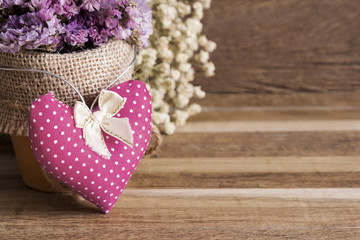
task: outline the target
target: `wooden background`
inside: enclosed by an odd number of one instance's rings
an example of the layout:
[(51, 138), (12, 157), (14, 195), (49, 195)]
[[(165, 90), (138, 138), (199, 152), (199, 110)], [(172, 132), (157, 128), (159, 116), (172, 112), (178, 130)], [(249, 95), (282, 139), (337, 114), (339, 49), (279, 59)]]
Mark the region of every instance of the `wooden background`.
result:
[(360, 52), (360, 0), (213, 0), (212, 9), (206, 12), (205, 31), (209, 37), (218, 43), (218, 50), (212, 55), (217, 67), (217, 76), (207, 80), (199, 74), (196, 83), (201, 84), (208, 93), (207, 98), (201, 102), (204, 112), (193, 118), (173, 136), (166, 136), (162, 148), (154, 157), (142, 160), (123, 194), (109, 215), (100, 214), (93, 205), (84, 201), (76, 201), (67, 194), (46, 194), (29, 189), (24, 186), (10, 146), (0, 141), (0, 239), (307, 239), (353, 239), (360, 240), (360, 81), (359, 76)]
[(360, 2), (356, 0), (223, 0), (214, 0), (210, 11), (205, 12), (204, 29), (207, 36), (218, 43), (218, 50), (211, 56), (217, 68), (217, 75), (209, 80), (199, 76), (197, 81), (207, 92), (236, 93), (290, 92), (307, 91), (323, 92), (332, 91), (349, 91), (360, 90)]

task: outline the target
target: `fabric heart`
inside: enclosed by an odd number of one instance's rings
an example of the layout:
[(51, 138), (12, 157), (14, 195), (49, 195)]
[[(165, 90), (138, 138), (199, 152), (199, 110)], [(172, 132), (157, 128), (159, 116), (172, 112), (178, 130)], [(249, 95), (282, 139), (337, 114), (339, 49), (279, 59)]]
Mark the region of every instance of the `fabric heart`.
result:
[(33, 153), (42, 168), (53, 177), (66, 185), (86, 199), (95, 204), (102, 212), (107, 213), (111, 210), (124, 189), (148, 147), (151, 135), (151, 116), (152, 112), (151, 97), (144, 83), (135, 80), (131, 80), (109, 89), (127, 100), (126, 104), (112, 117), (122, 119), (128, 118), (133, 133), (133, 143), (132, 147), (110, 135), (102, 130), (103, 138), (111, 156), (106, 158), (94, 151), (87, 145), (83, 136), (83, 129), (76, 127), (73, 109), (55, 98), (51, 92), (35, 100), (31, 107), (29, 122), (29, 134)]

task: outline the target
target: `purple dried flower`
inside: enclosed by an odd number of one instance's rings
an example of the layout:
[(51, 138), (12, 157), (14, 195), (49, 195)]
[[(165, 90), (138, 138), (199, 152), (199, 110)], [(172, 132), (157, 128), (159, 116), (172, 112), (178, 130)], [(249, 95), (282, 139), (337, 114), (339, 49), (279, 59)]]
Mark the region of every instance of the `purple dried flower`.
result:
[(77, 46), (82, 45), (88, 41), (88, 37), (89, 33), (88, 29), (86, 28), (84, 19), (80, 16), (78, 15), (70, 21), (68, 25), (65, 28), (66, 32), (65, 30), (64, 42), (69, 44), (71, 46)]
[(18, 52), (20, 48), (29, 49), (35, 49), (41, 46), (47, 46), (52, 47), (52, 45), (56, 44), (56, 39), (54, 36), (59, 32), (57, 27), (61, 27), (54, 23), (51, 27), (48, 27), (47, 22), (43, 22), (41, 18), (35, 13), (28, 13), (21, 16), (14, 15), (9, 17), (6, 22), (1, 28), (1, 33), (0, 38), (1, 42), (0, 49), (5, 52)]
[(88, 12), (93, 12), (93, 11), (101, 9), (100, 8), (101, 4), (99, 0), (83, 0), (83, 2), (81, 6), (81, 8), (90, 11)]
[(100, 46), (112, 38), (127, 40), (131, 40), (135, 44), (139, 46), (146, 47), (148, 43), (148, 38), (153, 33), (152, 24), (152, 15), (151, 10), (147, 5), (145, 0), (0, 0), (0, 7), (7, 10), (1, 12), (0, 20), (0, 51), (7, 52), (17, 52), (23, 49), (39, 49), (50, 51), (71, 52), (87, 47)]

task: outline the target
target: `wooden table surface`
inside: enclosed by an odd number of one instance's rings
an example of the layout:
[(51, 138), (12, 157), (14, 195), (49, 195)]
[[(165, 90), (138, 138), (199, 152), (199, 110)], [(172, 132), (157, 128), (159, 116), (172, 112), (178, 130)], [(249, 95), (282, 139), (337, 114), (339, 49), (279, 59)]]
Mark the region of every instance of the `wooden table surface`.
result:
[(106, 215), (98, 212), (95, 207), (84, 201), (77, 201), (67, 194), (47, 194), (28, 189), (23, 184), (13, 155), (6, 152), (7, 147), (3, 145), (0, 160), (0, 239), (360, 239), (360, 94), (338, 93), (318, 94), (300, 94), (294, 95), (224, 95), (210, 94), (203, 104), (204, 112), (194, 118), (175, 135), (167, 137), (161, 151), (153, 158), (143, 159), (124, 193), (110, 214)]

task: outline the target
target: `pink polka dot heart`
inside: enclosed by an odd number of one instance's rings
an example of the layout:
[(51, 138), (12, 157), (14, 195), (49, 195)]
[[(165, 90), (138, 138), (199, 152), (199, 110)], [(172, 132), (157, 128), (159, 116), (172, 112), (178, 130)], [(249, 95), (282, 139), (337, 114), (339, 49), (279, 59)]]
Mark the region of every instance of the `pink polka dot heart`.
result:
[(121, 141), (103, 132), (105, 142), (112, 156), (108, 159), (104, 158), (93, 151), (87, 146), (83, 137), (83, 129), (76, 128), (73, 114), (73, 109), (55, 98), (51, 93), (40, 97), (32, 103), (29, 121), (29, 134), (33, 153), (43, 169), (54, 178), (65, 184), (89, 201), (93, 203), (104, 213), (108, 213), (113, 207), (136, 168), (149, 144), (151, 133), (151, 98), (145, 84), (135, 80), (131, 80), (109, 89), (127, 99), (125, 106), (114, 116), (118, 118), (128, 118), (133, 132), (134, 143), (132, 148)]

